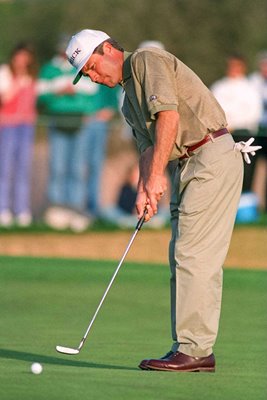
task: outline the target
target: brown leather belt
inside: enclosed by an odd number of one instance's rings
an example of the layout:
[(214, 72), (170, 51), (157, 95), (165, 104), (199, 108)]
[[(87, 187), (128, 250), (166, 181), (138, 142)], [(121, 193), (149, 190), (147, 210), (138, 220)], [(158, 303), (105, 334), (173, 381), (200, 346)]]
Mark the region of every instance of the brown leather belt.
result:
[(187, 147), (187, 153), (185, 154), (181, 157), (178, 159), (180, 160), (191, 157), (189, 153), (192, 152), (206, 143), (221, 136), (229, 133), (230, 132), (226, 129), (228, 128), (223, 128), (219, 130), (206, 135), (201, 141), (191, 146)]

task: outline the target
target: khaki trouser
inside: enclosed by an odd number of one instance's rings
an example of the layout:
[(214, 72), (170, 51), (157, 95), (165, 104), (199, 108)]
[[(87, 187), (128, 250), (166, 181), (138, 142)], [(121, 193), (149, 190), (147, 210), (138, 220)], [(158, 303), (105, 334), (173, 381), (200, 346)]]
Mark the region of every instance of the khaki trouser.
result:
[(171, 311), (172, 335), (174, 342), (172, 350), (176, 351), (178, 347), (181, 352), (191, 356), (201, 357), (211, 355), (217, 335), (221, 308), (223, 266), (229, 246), (243, 181), (243, 162), (241, 154), (233, 150), (234, 142), (232, 136), (227, 134), (198, 148), (190, 158), (181, 161), (180, 172), (178, 167), (173, 180), (173, 192), (171, 201), (172, 233), (169, 251), (171, 274)]

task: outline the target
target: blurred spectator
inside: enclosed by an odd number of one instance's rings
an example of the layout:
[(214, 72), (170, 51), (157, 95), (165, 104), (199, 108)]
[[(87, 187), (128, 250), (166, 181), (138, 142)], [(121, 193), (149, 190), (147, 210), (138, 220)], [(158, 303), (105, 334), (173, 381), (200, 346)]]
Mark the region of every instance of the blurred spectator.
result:
[[(259, 93), (255, 89), (246, 75), (247, 71), (247, 65), (244, 57), (240, 55), (231, 55), (227, 60), (226, 76), (213, 84), (211, 87), (213, 93), (221, 105), (225, 112), (229, 126), (228, 127), (233, 135), (236, 142), (248, 140), (250, 136), (255, 135), (260, 117), (262, 108)], [(252, 163), (249, 165), (245, 164), (243, 191), (251, 191), (255, 162), (255, 158), (252, 157)]]
[(260, 181), (260, 186), (259, 190), (255, 181), (255, 191), (259, 192), (259, 197), (263, 198), (262, 203), (262, 208), (267, 212), (267, 51), (264, 51), (259, 54), (258, 58), (258, 62), (259, 70), (251, 75), (250, 78), (253, 85), (260, 95), (262, 103), (262, 112), (261, 117), (259, 122), (258, 131), (257, 144), (261, 145), (262, 149), (257, 152), (256, 178)]
[(36, 82), (37, 68), (36, 59), (32, 47), (28, 44), (21, 43), (16, 46), (12, 52), (10, 58), (9, 63), (0, 67), (0, 226), (9, 226), (14, 222), (21, 226), (27, 226), (31, 223), (32, 219), (30, 200), (31, 178), (32, 153), (34, 140), (36, 116)]
[[(119, 171), (124, 173), (120, 175), (119, 186), (115, 184), (118, 190), (115, 201), (112, 205), (103, 209), (102, 217), (107, 221), (123, 228), (131, 228), (135, 226), (137, 222), (135, 203), (137, 192), (137, 187), (139, 176), (139, 167), (137, 158), (129, 154), (128, 157), (128, 161), (123, 155), (119, 155), (121, 162), (123, 157), (123, 162), (119, 163), (119, 165), (123, 165), (126, 160), (127, 170)], [(161, 200), (159, 204), (159, 209), (157, 215), (149, 222), (148, 227), (151, 228), (163, 228), (169, 221), (169, 201), (170, 193), (167, 191), (166, 195)]]
[[(86, 119), (85, 128), (86, 170), (87, 170), (86, 199), (86, 208), (89, 213), (95, 217), (97, 217), (101, 214), (100, 195), (100, 188), (103, 166), (106, 157), (106, 153), (108, 133), (110, 132), (110, 124), (114, 116), (118, 113), (119, 103), (119, 98), (121, 91), (121, 87), (109, 88), (105, 86), (97, 85), (97, 92), (92, 96), (88, 97), (83, 111), (88, 115)], [(79, 80), (78, 89), (91, 84), (90, 80)]]
[(47, 115), (48, 119), (49, 166), (48, 187), (48, 196), (49, 206), (45, 214), (45, 220), (47, 224), (57, 229), (64, 229), (69, 228), (75, 231), (83, 231), (91, 224), (90, 216), (86, 215), (86, 163), (87, 121), (85, 117), (85, 110), (88, 106), (88, 98), (96, 94), (98, 90), (98, 86), (88, 80), (85, 89), (79, 85), (73, 86), (74, 70), (65, 57), (65, 50), (69, 38), (64, 35), (59, 40), (56, 55), (46, 64), (40, 70), (38, 105), (41, 113)]
[(135, 214), (135, 204), (137, 192), (137, 188), (139, 177), (139, 171), (138, 162), (137, 162), (129, 168), (129, 170), (127, 174), (127, 178), (124, 184), (121, 189), (119, 196), (118, 203), (118, 207), (128, 214)]
[[(138, 163), (135, 158), (129, 157), (130, 161), (129, 160), (128, 170), (123, 170), (123, 175), (121, 175), (119, 181), (119, 185), (116, 185), (116, 179), (113, 180), (118, 191), (112, 205), (111, 204), (107, 207), (102, 210), (102, 218), (107, 221), (123, 228), (131, 227), (137, 224), (137, 218), (135, 214), (135, 207), (136, 191), (138, 180)], [(119, 160), (121, 161), (122, 159), (118, 153)], [(119, 166), (117, 165), (117, 169), (122, 164), (120, 161)], [(116, 173), (116, 177), (119, 175)]]

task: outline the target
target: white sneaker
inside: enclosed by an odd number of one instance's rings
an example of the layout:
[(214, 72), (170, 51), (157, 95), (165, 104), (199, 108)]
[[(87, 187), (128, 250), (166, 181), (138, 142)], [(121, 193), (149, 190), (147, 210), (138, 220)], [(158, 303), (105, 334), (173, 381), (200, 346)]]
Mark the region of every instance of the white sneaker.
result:
[(10, 210), (5, 210), (0, 213), (0, 226), (5, 227), (10, 227), (13, 223), (13, 216)]
[(70, 223), (72, 216), (71, 210), (60, 207), (51, 207), (46, 211), (44, 219), (46, 223), (46, 224), (55, 229), (62, 230), (68, 229), (70, 225)]
[(27, 212), (25, 212), (18, 214), (16, 217), (16, 222), (18, 226), (23, 227), (27, 227), (31, 225), (32, 221), (32, 217), (31, 213)]
[(89, 217), (78, 213), (73, 211), (72, 214), (72, 216), (70, 222), (70, 229), (77, 233), (85, 231), (92, 223), (92, 219)]

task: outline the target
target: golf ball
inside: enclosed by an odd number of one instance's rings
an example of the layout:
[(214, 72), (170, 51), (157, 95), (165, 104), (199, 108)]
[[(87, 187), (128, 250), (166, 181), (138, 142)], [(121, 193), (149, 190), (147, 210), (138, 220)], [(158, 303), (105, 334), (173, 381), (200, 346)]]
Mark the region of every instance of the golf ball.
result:
[(37, 374), (35, 375), (41, 374), (41, 373), (43, 369), (42, 365), (39, 363), (36, 362), (32, 364), (31, 367), (31, 371), (33, 374)]

